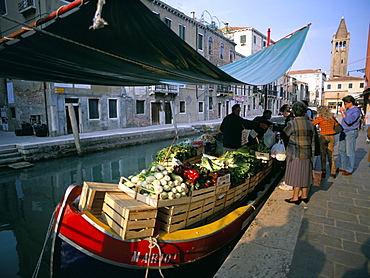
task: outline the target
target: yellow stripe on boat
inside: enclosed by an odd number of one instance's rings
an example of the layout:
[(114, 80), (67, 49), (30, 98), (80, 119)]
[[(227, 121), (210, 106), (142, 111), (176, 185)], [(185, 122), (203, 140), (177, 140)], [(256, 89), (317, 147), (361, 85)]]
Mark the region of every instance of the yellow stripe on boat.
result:
[(84, 211), (83, 214), (87, 217), (96, 225), (103, 229), (107, 232), (112, 233), (114, 235), (119, 237), (119, 235), (109, 226), (105, 224), (101, 221), (94, 215), (88, 211)]
[[(251, 205), (247, 205), (236, 209), (220, 219), (216, 221), (209, 224), (194, 228), (174, 231), (175, 232), (167, 233), (161, 231), (158, 238), (165, 241), (188, 241), (202, 238), (211, 235), (216, 232), (226, 227), (251, 208)], [(111, 233), (115, 237), (120, 239), (119, 235), (110, 227), (102, 222), (95, 216), (88, 211), (84, 211), (83, 213), (90, 221), (90, 223), (93, 222), (94, 226), (98, 227), (106, 233)]]
[(248, 205), (234, 210), (222, 218), (216, 221), (206, 225), (199, 227), (190, 229), (180, 230), (175, 231), (171, 233), (160, 232), (159, 239), (167, 241), (175, 241), (179, 240), (183, 241), (192, 240), (203, 237), (208, 236), (228, 226), (240, 216), (248, 210), (252, 206)]

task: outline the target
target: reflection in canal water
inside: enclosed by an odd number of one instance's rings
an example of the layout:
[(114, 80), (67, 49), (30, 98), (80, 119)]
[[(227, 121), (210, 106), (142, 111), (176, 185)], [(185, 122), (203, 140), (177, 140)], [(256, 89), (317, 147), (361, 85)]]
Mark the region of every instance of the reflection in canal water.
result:
[[(83, 157), (71, 157), (48, 161), (35, 163), (34, 167), (18, 170), (10, 170), (10, 168), (0, 168), (0, 277), (32, 277), (42, 249), (52, 213), (67, 188), (71, 184), (81, 185), (83, 181), (89, 181), (113, 183), (118, 183), (120, 177), (136, 173), (147, 167), (154, 159), (155, 153), (159, 150), (170, 145), (173, 140), (167, 140), (154, 143), (106, 151), (92, 154), (88, 154)], [(41, 265), (38, 277), (48, 277), (49, 259), (48, 255), (50, 251), (47, 246)]]

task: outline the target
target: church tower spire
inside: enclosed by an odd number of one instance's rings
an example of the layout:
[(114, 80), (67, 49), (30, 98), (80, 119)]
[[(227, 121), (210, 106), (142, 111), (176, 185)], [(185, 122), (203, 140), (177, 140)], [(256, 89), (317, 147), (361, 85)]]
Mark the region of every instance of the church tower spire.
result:
[(331, 62), (330, 74), (329, 77), (330, 79), (336, 76), (343, 76), (347, 75), (348, 57), (350, 37), (350, 34), (347, 29), (344, 17), (342, 18), (337, 31), (333, 36), (331, 43), (332, 43)]

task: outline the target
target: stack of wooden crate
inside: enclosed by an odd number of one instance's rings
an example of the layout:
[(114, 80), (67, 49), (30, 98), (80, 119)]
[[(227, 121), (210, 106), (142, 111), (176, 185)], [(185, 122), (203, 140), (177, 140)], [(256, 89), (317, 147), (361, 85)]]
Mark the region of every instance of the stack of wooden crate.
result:
[(88, 211), (104, 221), (107, 224), (123, 239), (130, 239), (151, 236), (154, 234), (157, 214), (157, 209), (153, 207), (134, 199), (118, 188), (118, 184), (88, 182), (84, 182), (78, 207), (81, 212)]
[(94, 214), (94, 213), (98, 214), (101, 213), (104, 200), (106, 192), (123, 192), (119, 189), (117, 184), (102, 183), (92, 182), (88, 182), (84, 181), (78, 207), (80, 211), (85, 211), (87, 210)]
[(134, 199), (122, 192), (123, 193), (108, 193), (105, 195), (102, 213), (102, 217), (115, 232), (120, 235), (122, 239), (132, 239), (153, 236), (156, 223), (157, 209)]

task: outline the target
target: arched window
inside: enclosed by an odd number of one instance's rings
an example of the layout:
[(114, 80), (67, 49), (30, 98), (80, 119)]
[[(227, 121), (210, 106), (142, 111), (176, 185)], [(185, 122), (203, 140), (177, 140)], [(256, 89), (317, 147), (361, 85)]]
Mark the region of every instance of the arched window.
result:
[(225, 44), (221, 43), (220, 48), (220, 59), (224, 59), (224, 45)]
[(208, 54), (211, 55), (213, 54), (213, 41), (212, 37), (209, 37), (208, 42)]

